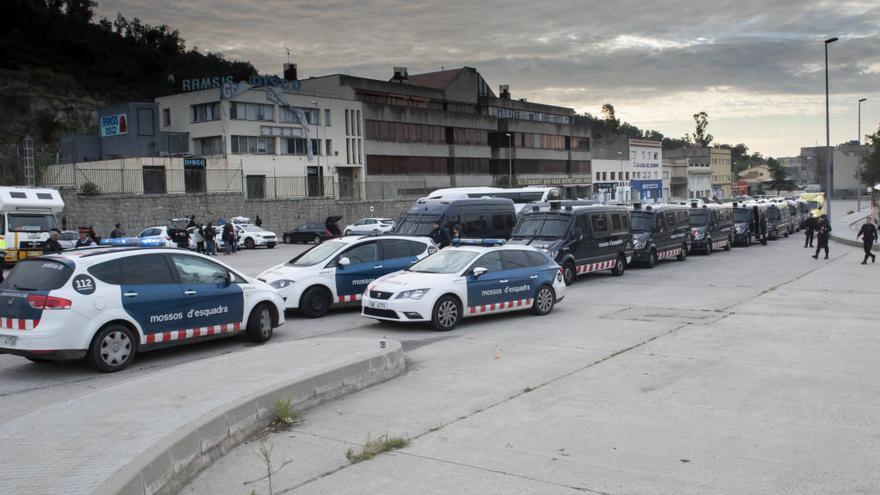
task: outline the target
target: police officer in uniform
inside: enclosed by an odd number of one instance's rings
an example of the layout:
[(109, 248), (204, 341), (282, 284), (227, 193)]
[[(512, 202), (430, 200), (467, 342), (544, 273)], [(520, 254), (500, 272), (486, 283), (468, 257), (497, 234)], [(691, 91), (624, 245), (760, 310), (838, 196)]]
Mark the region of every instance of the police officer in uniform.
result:
[(814, 234), (817, 227), (817, 219), (811, 215), (805, 222), (805, 248), (809, 247), (813, 247)]
[(429, 235), (436, 245), (441, 249), (451, 244), (450, 237), (448, 231), (440, 226), (438, 222), (434, 221), (433, 224), (433, 228)]
[(873, 244), (878, 237), (878, 231), (873, 222), (873, 220), (869, 215), (857, 235), (857, 240), (860, 236), (862, 238), (865, 255), (861, 264), (866, 264), (869, 257), (870, 257), (873, 264), (876, 260), (876, 256), (871, 251)]
[(829, 251), (829, 240), (831, 227), (826, 215), (822, 215), (818, 221), (817, 236), (817, 242), (815, 254), (813, 256), (814, 259), (818, 259), (819, 252), (824, 249), (825, 253), (824, 259), (828, 259)]
[(43, 250), (43, 254), (61, 254), (64, 250), (63, 246), (60, 244), (59, 240), (61, 236), (60, 232), (57, 230), (52, 230), (50, 233), (50, 237), (47, 241), (45, 245)]

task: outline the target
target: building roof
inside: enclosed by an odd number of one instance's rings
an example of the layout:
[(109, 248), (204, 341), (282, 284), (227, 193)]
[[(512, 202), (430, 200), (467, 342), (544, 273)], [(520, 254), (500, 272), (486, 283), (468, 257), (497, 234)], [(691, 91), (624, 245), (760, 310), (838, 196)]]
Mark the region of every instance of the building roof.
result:
[(410, 75), (408, 77), (410, 84), (444, 90), (452, 83), (465, 68), (454, 69)]

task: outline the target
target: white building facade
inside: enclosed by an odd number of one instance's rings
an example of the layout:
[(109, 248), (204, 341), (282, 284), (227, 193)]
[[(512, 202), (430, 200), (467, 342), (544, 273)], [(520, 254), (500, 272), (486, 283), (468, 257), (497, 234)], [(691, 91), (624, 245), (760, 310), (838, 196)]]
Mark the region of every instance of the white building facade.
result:
[(662, 145), (660, 141), (637, 139), (629, 139), (629, 145), (630, 161), (632, 165), (632, 179), (630, 184), (633, 190), (633, 198), (649, 203), (654, 203), (669, 199), (668, 178), (664, 189), (662, 159)]

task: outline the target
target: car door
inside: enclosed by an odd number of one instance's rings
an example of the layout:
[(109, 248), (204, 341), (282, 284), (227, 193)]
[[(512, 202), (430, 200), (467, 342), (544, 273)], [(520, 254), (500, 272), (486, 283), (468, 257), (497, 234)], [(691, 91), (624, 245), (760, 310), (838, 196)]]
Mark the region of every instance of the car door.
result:
[(176, 280), (165, 254), (156, 254), (142, 254), (126, 257), (122, 263), (122, 278), (121, 291), (123, 308), (141, 327), (147, 344), (176, 340), (169, 332), (182, 330), (186, 306)]
[(602, 268), (591, 266), (609, 259), (609, 246), (611, 229), (609, 219), (606, 212), (592, 212), (588, 214), (590, 232), (590, 236), (584, 240), (579, 247), (579, 265), (591, 265), (587, 271), (591, 271)]
[(178, 279), (178, 293), (185, 306), (183, 328), (187, 330), (189, 337), (239, 331), (244, 321), (244, 294), (235, 277), (224, 267), (212, 261), (199, 256), (183, 254), (170, 254), (170, 258)]
[(539, 271), (535, 269), (525, 250), (518, 249), (501, 251), (502, 268), (505, 276), (501, 281), (508, 303), (516, 303), (527, 306), (531, 305), (531, 301), (536, 294), (540, 283)]
[[(337, 255), (328, 267), (335, 268), (336, 303), (352, 302), (360, 299), (368, 284), (377, 277), (380, 270), (384, 269), (384, 264), (379, 258), (379, 249), (377, 240), (372, 240), (353, 245)], [(347, 257), (349, 265), (342, 265), (339, 261)]]
[[(467, 302), (468, 308), (464, 309), (465, 315), (471, 315), (494, 311), (500, 308), (500, 304), (506, 301), (506, 296), (503, 285), (509, 281), (504, 271), (499, 251), (492, 251), (481, 256), (474, 262), (466, 273), (467, 295)], [(479, 276), (474, 275), (474, 269), (479, 267), (486, 268), (486, 272)]]
[[(385, 274), (406, 269), (413, 264), (418, 261), (417, 254), (425, 250), (424, 244), (402, 239), (382, 239), (378, 241), (380, 250), (381, 268), (378, 268), (375, 276), (378, 277)], [(421, 246), (421, 249), (417, 251), (417, 246)]]

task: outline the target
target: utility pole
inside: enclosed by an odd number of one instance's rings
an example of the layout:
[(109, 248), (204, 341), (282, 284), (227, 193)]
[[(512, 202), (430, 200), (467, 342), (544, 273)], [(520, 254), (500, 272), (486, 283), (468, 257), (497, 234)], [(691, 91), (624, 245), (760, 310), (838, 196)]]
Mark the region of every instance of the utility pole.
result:
[(861, 131), (861, 104), (868, 100), (865, 98), (861, 98), (859, 99), (858, 100), (858, 133), (857, 137), (858, 141), (858, 144), (861, 145), (861, 136), (862, 138)]
[(829, 87), (828, 64), (828, 45), (839, 40), (835, 37), (824, 40), (825, 68), (826, 124), (826, 182), (825, 212), (829, 222), (831, 219), (831, 202), (833, 190), (833, 156), (830, 144), (830, 124), (829, 101)]

